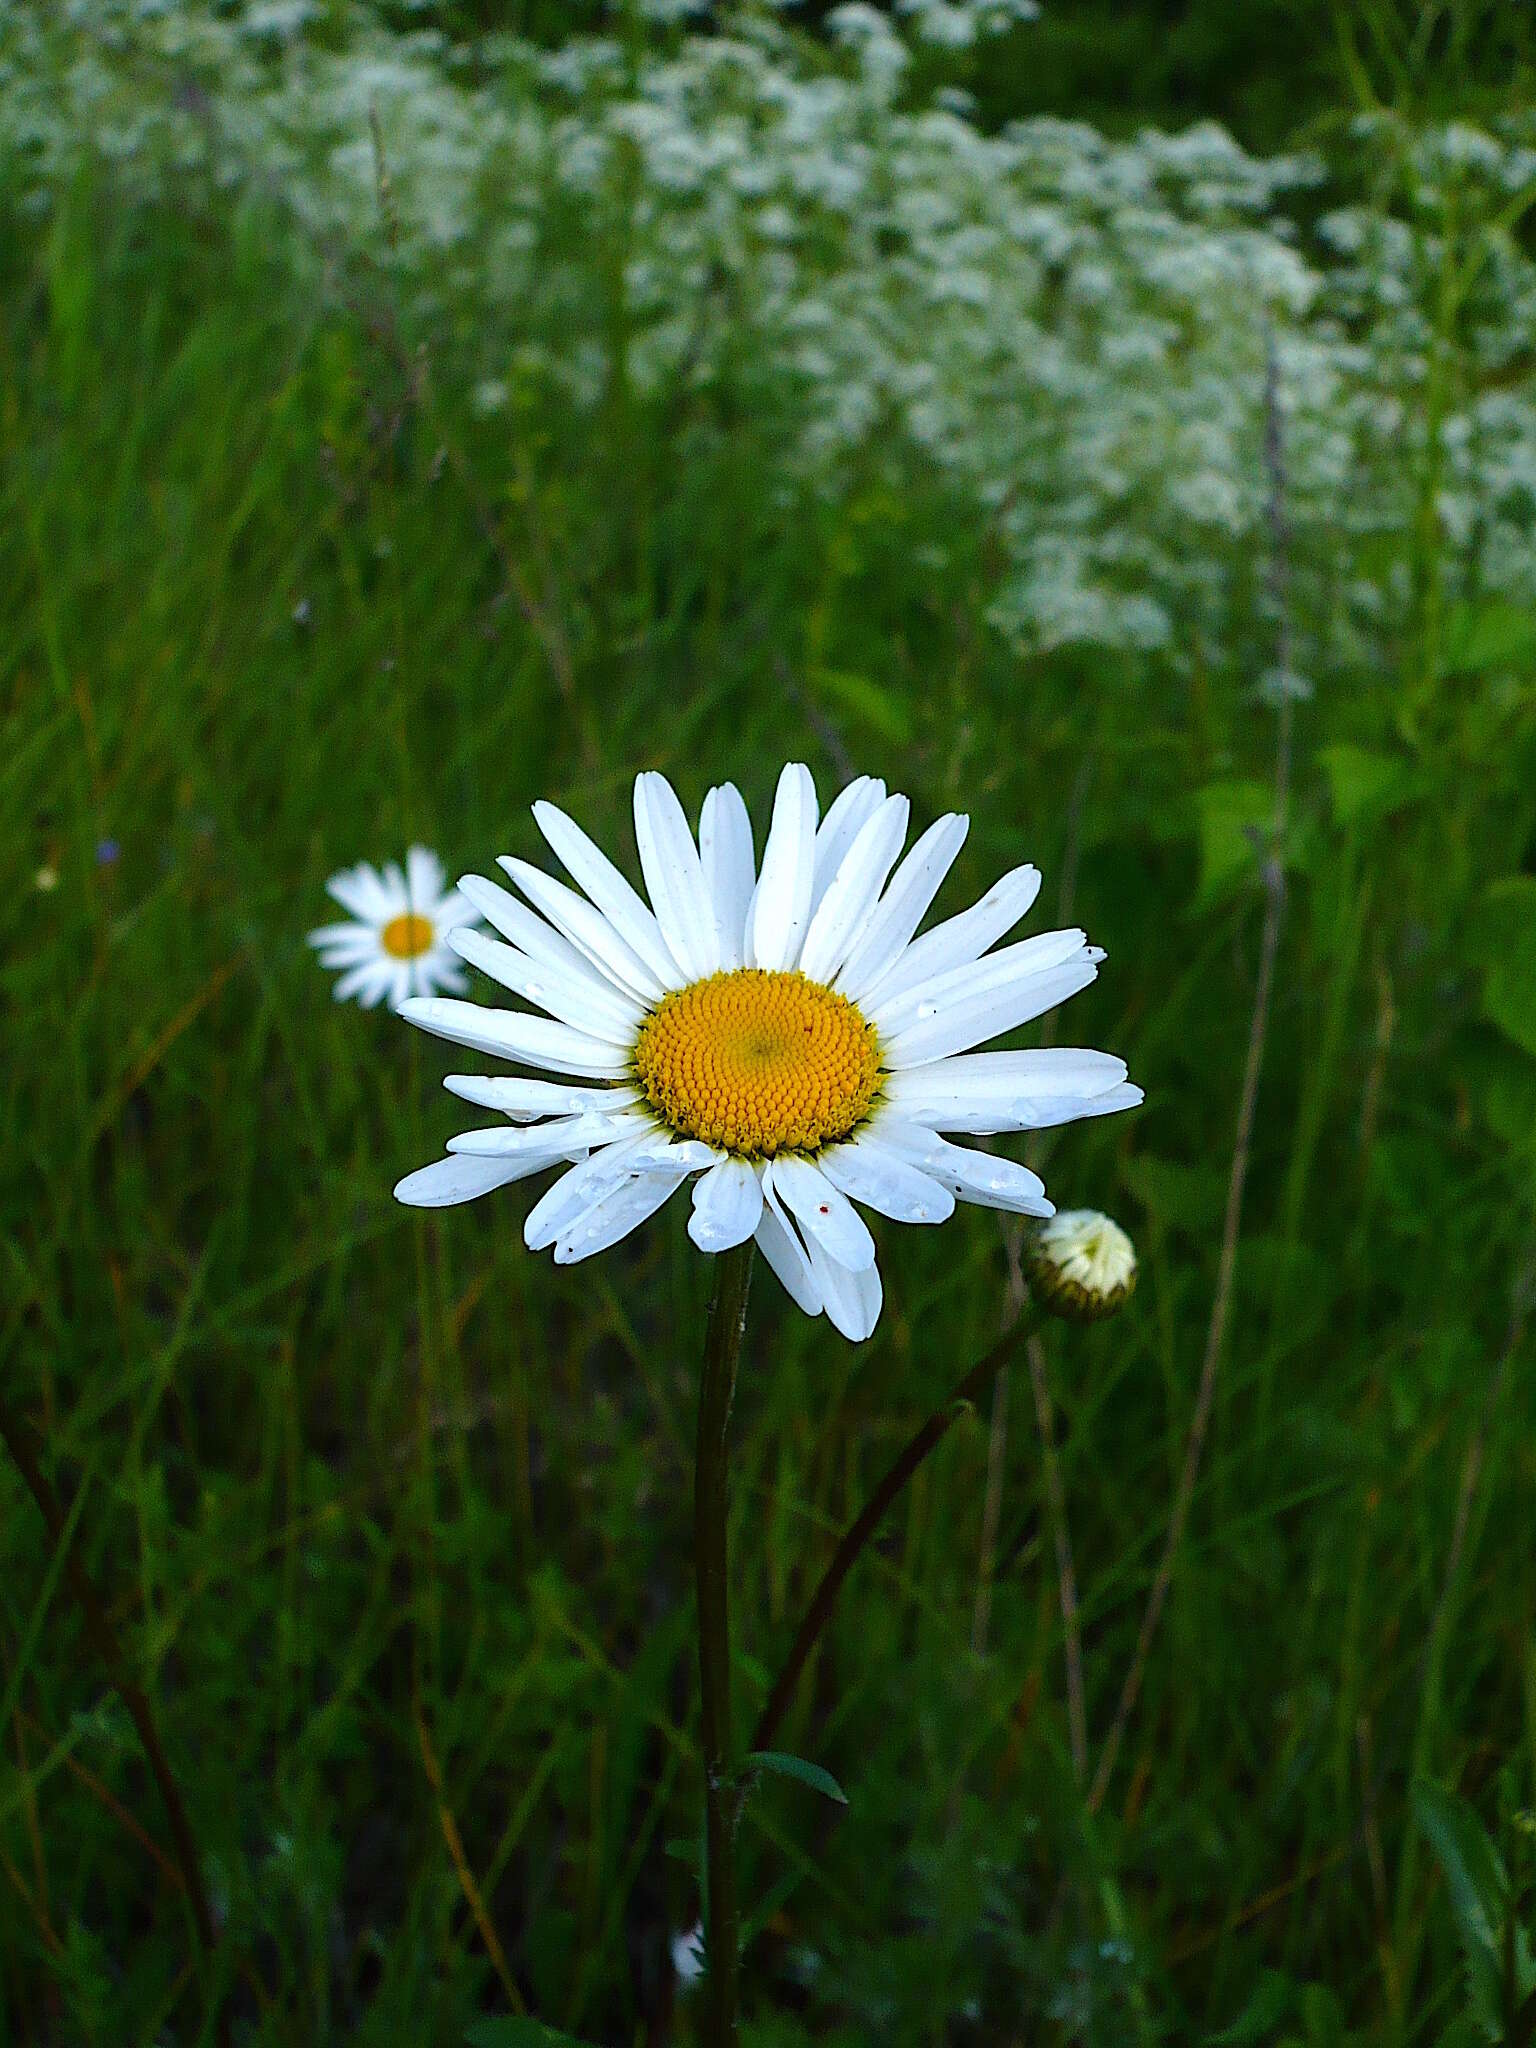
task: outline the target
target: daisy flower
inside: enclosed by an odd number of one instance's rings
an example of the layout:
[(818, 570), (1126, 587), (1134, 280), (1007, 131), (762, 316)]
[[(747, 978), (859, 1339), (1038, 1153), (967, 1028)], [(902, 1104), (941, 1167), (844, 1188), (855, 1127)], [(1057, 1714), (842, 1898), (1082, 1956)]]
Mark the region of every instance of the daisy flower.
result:
[(451, 927), (478, 921), (474, 906), (458, 890), (445, 891), (443, 866), (435, 854), (418, 844), (408, 851), (404, 869), (392, 862), (381, 871), (365, 861), (336, 873), (326, 884), (327, 892), (351, 915), (349, 920), (320, 927), (307, 935), (324, 968), (341, 970), (333, 992), (338, 1000), (356, 999), (363, 1007), (373, 1007), (382, 999), (398, 1011), (408, 998), (439, 990), (462, 991), (467, 984), (463, 966), (446, 942)]
[(614, 1244), (693, 1178), (690, 1236), (701, 1250), (718, 1254), (752, 1237), (796, 1304), (857, 1341), (873, 1331), (882, 1301), (874, 1240), (856, 1204), (903, 1223), (942, 1223), (959, 1199), (1041, 1218), (1054, 1214), (1038, 1175), (1012, 1160), (952, 1142), (952, 1136), (1018, 1132), (1127, 1108), (1143, 1099), (1116, 1056), (1083, 1049), (975, 1052), (974, 1048), (1041, 1015), (1094, 980), (1102, 954), (1075, 928), (996, 947), (1033, 905), (1041, 877), (1029, 864), (1010, 871), (974, 906), (916, 935), (969, 829), (964, 816), (941, 816), (905, 854), (909, 801), (867, 776), (847, 786), (821, 818), (809, 769), (793, 763), (782, 771), (760, 867), (745, 802), (730, 783), (705, 796), (696, 839), (667, 779), (641, 773), (633, 790), (636, 837), (649, 905), (571, 818), (547, 802), (534, 805), (536, 823), (576, 888), (516, 857), (500, 861), (520, 895), (473, 876), (459, 890), (502, 937), (457, 930), (449, 946), (533, 1009), (504, 1009), (423, 996), (402, 1003), (403, 1016), (435, 1035), (554, 1078), (449, 1076), (447, 1088), (509, 1121), (450, 1139), (447, 1158), (407, 1176), (394, 1191), (408, 1205), (449, 1206), (564, 1163), (568, 1168), (527, 1215), (525, 1243), (572, 1263)]

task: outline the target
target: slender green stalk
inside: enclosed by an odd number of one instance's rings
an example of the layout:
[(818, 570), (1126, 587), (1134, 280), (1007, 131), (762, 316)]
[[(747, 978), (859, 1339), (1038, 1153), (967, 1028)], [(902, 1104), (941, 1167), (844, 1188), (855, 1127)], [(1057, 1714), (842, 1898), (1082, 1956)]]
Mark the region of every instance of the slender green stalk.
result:
[(719, 1256), (700, 1384), (695, 1479), (695, 1534), (702, 1739), (706, 1809), (707, 1970), (705, 2040), (710, 2048), (727, 2048), (738, 2040), (737, 1995), (740, 1920), (735, 1867), (735, 1838), (741, 1802), (732, 1755), (727, 1536), (729, 1420), (744, 1329), (754, 1245), (749, 1241)]
[(789, 1653), (757, 1722), (752, 1741), (752, 1751), (768, 1749), (791, 1702), (809, 1656), (831, 1617), (844, 1580), (902, 1490), (961, 1413), (969, 1410), (1010, 1360), (1024, 1337), (1038, 1326), (1038, 1317), (1029, 1313), (1017, 1323), (963, 1377), (940, 1407), (919, 1427), (885, 1473), (862, 1511), (844, 1534), (817, 1587)]

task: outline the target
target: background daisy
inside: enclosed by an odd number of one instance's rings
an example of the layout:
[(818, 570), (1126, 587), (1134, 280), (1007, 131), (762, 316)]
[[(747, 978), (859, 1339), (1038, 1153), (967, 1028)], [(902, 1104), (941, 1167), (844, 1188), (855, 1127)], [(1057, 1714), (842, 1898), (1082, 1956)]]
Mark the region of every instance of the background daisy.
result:
[(409, 996), (464, 989), (465, 977), (459, 959), (446, 943), (451, 927), (476, 921), (476, 910), (458, 890), (445, 890), (443, 865), (435, 853), (418, 844), (408, 851), (403, 869), (393, 861), (380, 870), (365, 861), (334, 874), (326, 884), (327, 892), (351, 915), (348, 920), (320, 927), (307, 935), (323, 966), (340, 972), (333, 993), (338, 1001), (354, 999), (367, 1008), (384, 1000), (397, 1011)]

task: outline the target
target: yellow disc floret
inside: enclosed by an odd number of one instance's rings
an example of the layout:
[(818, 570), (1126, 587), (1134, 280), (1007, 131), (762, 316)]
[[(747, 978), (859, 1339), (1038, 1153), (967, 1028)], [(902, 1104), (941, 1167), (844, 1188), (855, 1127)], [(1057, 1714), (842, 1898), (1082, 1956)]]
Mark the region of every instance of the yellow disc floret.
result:
[(713, 975), (664, 998), (637, 1034), (635, 1071), (649, 1105), (675, 1132), (751, 1158), (771, 1157), (783, 1152), (809, 1153), (848, 1136), (867, 1114), (877, 1091), (880, 1069), (877, 1036), (852, 1002), (799, 973), (748, 968)]
[(427, 952), (434, 942), (434, 928), (430, 919), (411, 913), (401, 913), (385, 924), (380, 933), (380, 941), (386, 953), (397, 959), (410, 959)]

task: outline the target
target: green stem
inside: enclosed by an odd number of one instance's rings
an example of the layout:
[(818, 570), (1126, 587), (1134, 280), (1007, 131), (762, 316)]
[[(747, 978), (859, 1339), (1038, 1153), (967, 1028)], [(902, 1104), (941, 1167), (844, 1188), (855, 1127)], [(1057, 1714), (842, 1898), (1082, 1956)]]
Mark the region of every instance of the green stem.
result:
[(845, 1578), (880, 1526), (892, 1504), (959, 1415), (969, 1411), (1039, 1322), (1032, 1313), (1008, 1330), (995, 1346), (961, 1378), (944, 1403), (919, 1427), (881, 1479), (863, 1510), (844, 1534), (817, 1587), (789, 1653), (760, 1716), (752, 1738), (753, 1752), (770, 1748), (815, 1645), (829, 1622)]
[(695, 1480), (695, 1531), (702, 1739), (706, 1805), (707, 1969), (705, 2040), (709, 2048), (730, 2048), (737, 2040), (739, 1918), (735, 1866), (735, 1836), (741, 1800), (733, 1769), (727, 1555), (728, 1458), (729, 1421), (744, 1327), (754, 1247), (750, 1241), (719, 1255), (700, 1385)]

